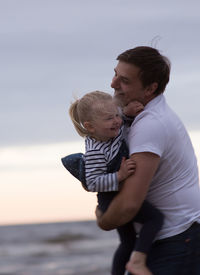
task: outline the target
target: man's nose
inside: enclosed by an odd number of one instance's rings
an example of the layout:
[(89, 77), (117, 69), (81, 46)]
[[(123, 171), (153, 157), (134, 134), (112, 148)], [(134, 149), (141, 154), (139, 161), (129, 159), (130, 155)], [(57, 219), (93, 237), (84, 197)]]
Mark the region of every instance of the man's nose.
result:
[(112, 88), (116, 89), (120, 87), (120, 83), (118, 78), (117, 77), (113, 77), (111, 84), (111, 88)]

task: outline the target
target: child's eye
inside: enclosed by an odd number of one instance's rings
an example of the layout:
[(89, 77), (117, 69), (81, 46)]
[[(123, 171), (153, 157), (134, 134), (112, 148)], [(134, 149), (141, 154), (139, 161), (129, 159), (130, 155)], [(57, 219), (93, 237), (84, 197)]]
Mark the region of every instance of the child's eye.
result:
[(105, 119), (107, 120), (111, 120), (115, 117), (114, 116), (110, 116)]

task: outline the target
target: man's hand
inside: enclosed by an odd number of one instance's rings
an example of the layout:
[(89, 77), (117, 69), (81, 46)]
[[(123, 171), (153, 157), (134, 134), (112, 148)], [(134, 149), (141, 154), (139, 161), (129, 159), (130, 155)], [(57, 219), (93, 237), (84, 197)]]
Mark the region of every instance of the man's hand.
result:
[(95, 212), (98, 226), (101, 227), (101, 217), (103, 216), (103, 212), (100, 210), (98, 206), (97, 205)]
[(103, 213), (99, 208), (97, 205), (95, 212), (97, 220), (98, 219), (100, 219), (103, 214)]

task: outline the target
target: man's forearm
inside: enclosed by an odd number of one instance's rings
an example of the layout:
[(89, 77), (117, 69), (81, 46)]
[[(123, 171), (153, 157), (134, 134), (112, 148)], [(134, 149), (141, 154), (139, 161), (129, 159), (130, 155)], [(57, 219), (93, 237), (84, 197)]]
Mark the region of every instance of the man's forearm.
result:
[(111, 230), (116, 228), (128, 222), (134, 218), (138, 211), (143, 201), (142, 197), (139, 198), (139, 201), (136, 197), (132, 196), (132, 192), (130, 192), (131, 187), (133, 187), (133, 180), (134, 176), (130, 176), (124, 183), (124, 184), (121, 190), (118, 194), (112, 201), (109, 206), (106, 212), (102, 214), (97, 217), (97, 222), (100, 228), (104, 230)]
[(137, 213), (140, 207), (133, 209), (133, 207), (129, 208), (124, 206), (119, 208), (120, 203), (121, 199), (120, 197), (115, 197), (115, 199), (110, 205), (107, 211), (103, 214), (99, 215), (97, 222), (99, 227), (104, 230), (111, 230), (116, 228), (128, 222), (134, 218)]
[(111, 230), (120, 226), (128, 222), (133, 219), (139, 210), (145, 198), (148, 191), (149, 185), (158, 166), (160, 159), (157, 155), (149, 153), (141, 153), (133, 156), (132, 158), (136, 161), (137, 165), (136, 172), (127, 179), (125, 181), (120, 192), (118, 194), (112, 201), (104, 214), (97, 216), (97, 222), (100, 228), (107, 230)]

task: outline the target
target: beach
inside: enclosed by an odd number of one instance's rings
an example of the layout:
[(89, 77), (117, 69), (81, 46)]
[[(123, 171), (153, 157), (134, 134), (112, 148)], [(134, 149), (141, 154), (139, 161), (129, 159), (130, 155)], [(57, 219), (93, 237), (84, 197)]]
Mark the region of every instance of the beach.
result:
[(80, 222), (69, 222), (55, 223), (33, 224), (22, 225), (0, 226), (0, 275), (79, 275), (77, 274), (86, 275), (109, 275), (113, 254), (118, 243), (118, 237), (116, 231), (106, 232), (98, 228), (95, 221), (84, 221)]

